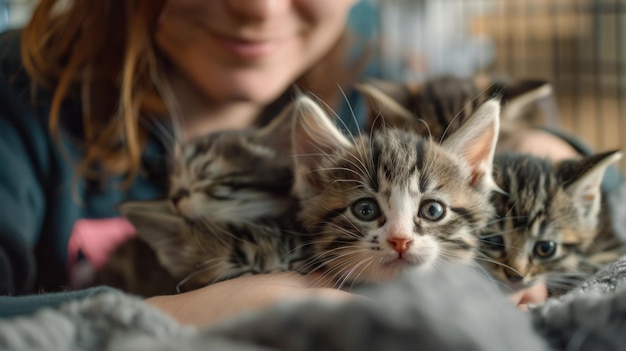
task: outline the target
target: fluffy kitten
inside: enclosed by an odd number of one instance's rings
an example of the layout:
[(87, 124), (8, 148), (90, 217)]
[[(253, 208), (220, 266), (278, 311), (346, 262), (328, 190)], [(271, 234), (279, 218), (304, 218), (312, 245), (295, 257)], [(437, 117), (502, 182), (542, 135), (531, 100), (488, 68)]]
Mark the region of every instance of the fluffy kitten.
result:
[(218, 132), (184, 143), (179, 150), (171, 173), (169, 197), (165, 200), (128, 202), (121, 204), (120, 211), (135, 227), (139, 238), (131, 240), (118, 249), (100, 275), (100, 282), (146, 296), (194, 289), (209, 284), (247, 274), (266, 273), (293, 269), (292, 265), (302, 256), (306, 246), (301, 243), (301, 237), (292, 230), (297, 203), (290, 195), (293, 178), (290, 137), (293, 113), (291, 106), (265, 128)]
[(472, 78), (463, 78), (448, 76), (433, 78), (422, 83), (371, 81), (358, 85), (357, 89), (366, 97), (369, 107), (369, 113), (366, 120), (367, 130), (387, 126), (392, 126), (413, 131), (421, 135), (428, 135), (438, 141), (456, 130), (486, 101), (496, 95), (500, 96), (502, 109), (501, 115), (500, 136), (498, 142), (498, 150), (513, 149), (516, 141), (515, 132), (529, 127), (549, 124), (550, 118), (539, 110), (539, 102), (548, 102), (552, 91), (551, 86), (544, 80), (523, 79), (519, 80), (502, 80), (480, 75)]
[(494, 163), (494, 180), (505, 193), (494, 193), (492, 198), (497, 214), (482, 234), (481, 250), (486, 257), (484, 263), (491, 273), (509, 289), (517, 289), (545, 277), (552, 292), (567, 289), (586, 277), (600, 266), (617, 258), (623, 251), (619, 241), (612, 231), (610, 224), (610, 213), (603, 202), (600, 186), (606, 168), (621, 158), (621, 152), (611, 151), (577, 160), (568, 160), (553, 164), (549, 160), (526, 154), (506, 153), (496, 155)]
[(308, 269), (320, 270), (339, 287), (348, 282), (378, 281), (390, 278), (402, 269), (410, 267), (433, 267), (440, 261), (458, 261), (471, 262), (477, 242), (476, 233), (494, 213), (488, 198), (495, 187), (491, 173), (493, 156), (498, 134), (500, 104), (498, 100), (488, 100), (454, 133), (441, 144), (411, 132), (388, 128), (372, 131), (372, 135), (360, 135), (352, 140), (344, 136), (320, 107), (308, 98), (301, 98), (296, 105), (300, 111), (294, 131), (295, 180), (294, 195), (301, 201), (298, 216), (307, 234), (312, 236), (314, 255)]

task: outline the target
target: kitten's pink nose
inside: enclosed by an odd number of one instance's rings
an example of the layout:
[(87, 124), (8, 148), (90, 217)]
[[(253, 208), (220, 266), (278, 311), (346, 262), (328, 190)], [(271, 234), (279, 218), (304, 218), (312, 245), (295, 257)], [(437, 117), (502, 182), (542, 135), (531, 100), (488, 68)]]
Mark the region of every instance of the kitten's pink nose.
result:
[(391, 244), (392, 248), (400, 254), (406, 251), (411, 244), (414, 241), (408, 238), (396, 237), (389, 237), (387, 241)]

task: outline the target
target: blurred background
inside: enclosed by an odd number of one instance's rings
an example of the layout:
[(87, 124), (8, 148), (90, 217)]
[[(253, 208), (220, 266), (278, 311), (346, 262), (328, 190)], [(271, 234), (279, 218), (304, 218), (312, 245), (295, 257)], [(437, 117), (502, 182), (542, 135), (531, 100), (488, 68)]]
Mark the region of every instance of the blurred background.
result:
[[(360, 27), (359, 32), (373, 35), (382, 48), (377, 54), (383, 64), (381, 73), (385, 78), (405, 80), (422, 80), (435, 75), (448, 74), (467, 76), (480, 72), (496, 73), (508, 76), (546, 79), (553, 84), (558, 102), (551, 107), (558, 120), (549, 122), (558, 124), (567, 131), (574, 132), (597, 150), (620, 149), (626, 150), (626, 102), (626, 0), (361, 0), (352, 17), (353, 25)], [(0, 31), (21, 26), (29, 19), (35, 0), (0, 0)], [(622, 160), (621, 168), (626, 172), (626, 160)], [(372, 11), (374, 4), (379, 10)]]
[[(566, 130), (577, 134), (597, 150), (626, 149), (626, 0), (382, 0), (380, 15), (381, 39), (384, 49), (381, 54), (385, 59), (385, 74), (398, 79), (409, 78), (421, 79), (434, 75), (446, 73), (467, 76), (481, 71), (516, 77), (540, 78), (551, 81), (558, 101), (551, 107), (558, 119), (547, 123), (557, 123)], [(621, 168), (626, 172), (626, 162), (622, 159)], [(401, 60), (390, 60), (399, 56)]]

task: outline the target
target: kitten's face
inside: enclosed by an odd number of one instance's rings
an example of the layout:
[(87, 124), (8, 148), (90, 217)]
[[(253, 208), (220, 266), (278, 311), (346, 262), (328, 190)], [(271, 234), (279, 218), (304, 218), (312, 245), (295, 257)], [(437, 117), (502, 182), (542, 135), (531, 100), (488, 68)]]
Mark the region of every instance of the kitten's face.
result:
[(590, 246), (597, 233), (600, 192), (599, 186), (606, 166), (615, 161), (616, 154), (609, 153), (591, 163), (587, 161), (574, 161), (583, 173), (571, 173), (563, 172), (563, 167), (552, 165), (549, 161), (528, 155), (514, 154), (504, 154), (496, 156), (494, 176), (497, 184), (506, 194), (496, 194), (491, 198), (498, 214), (481, 235), (481, 250), (487, 257), (485, 264), (498, 279), (511, 289), (518, 289), (534, 282), (540, 278), (545, 278), (550, 288), (565, 288), (574, 281), (568, 281), (589, 273), (590, 267), (585, 267), (584, 253)]
[(175, 212), (188, 219), (203, 219), (213, 221), (241, 221), (280, 216), (293, 205), (289, 193), (292, 182), (292, 159), (286, 154), (291, 151), (290, 144), (290, 113), (284, 113), (268, 126), (260, 130), (243, 130), (218, 132), (190, 141), (182, 146), (170, 177), (169, 198)]
[(167, 201), (141, 201), (139, 202), (126, 202), (121, 206), (121, 210), (137, 229), (138, 234), (152, 249), (156, 253), (159, 263), (171, 276), (179, 291), (186, 291), (195, 289), (224, 280), (245, 275), (293, 270), (291, 266), (299, 257), (302, 245), (296, 242), (298, 236), (282, 236), (278, 222), (267, 221), (257, 226), (238, 226), (234, 224), (205, 221), (196, 221), (185, 219), (174, 213)]
[[(301, 127), (296, 126), (296, 178), (295, 193), (301, 200), (299, 217), (306, 231), (312, 234), (315, 256), (310, 268), (319, 269), (333, 278), (339, 285), (351, 281), (377, 281), (393, 277), (402, 269), (410, 267), (433, 267), (438, 260), (471, 262), (476, 242), (474, 231), (483, 225), (492, 214), (489, 198), (491, 181), (490, 173), (480, 173), (481, 166), (489, 166), (497, 131), (484, 122), (481, 132), (473, 131), (473, 136), (452, 136), (449, 145), (439, 145), (412, 133), (389, 129), (381, 130), (371, 137), (363, 136), (349, 142), (322, 116), (313, 117), (320, 111), (310, 106), (302, 113), (307, 116)], [(469, 156), (456, 151), (474, 149), (479, 151)], [(467, 165), (472, 158), (473, 166)]]

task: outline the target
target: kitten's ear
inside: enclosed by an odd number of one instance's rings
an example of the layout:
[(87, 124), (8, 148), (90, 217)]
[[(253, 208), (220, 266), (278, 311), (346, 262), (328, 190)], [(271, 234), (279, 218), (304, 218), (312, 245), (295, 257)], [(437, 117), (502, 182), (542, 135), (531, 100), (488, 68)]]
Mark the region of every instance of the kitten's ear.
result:
[(157, 200), (155, 201), (131, 201), (122, 203), (118, 208), (121, 214), (130, 221), (137, 233), (138, 237), (148, 244), (155, 252), (161, 265), (174, 277), (179, 277), (190, 272), (191, 266), (182, 260), (188, 252), (195, 251), (193, 245), (189, 245), (186, 239), (186, 225), (184, 219), (172, 212), (169, 201), (167, 200)]
[(296, 116), (293, 127), (292, 140), (294, 153), (296, 160), (296, 164), (313, 170), (326, 156), (338, 150), (350, 147), (352, 144), (348, 138), (337, 128), (333, 121), (324, 111), (319, 105), (306, 95), (300, 95), (295, 100), (294, 105)]
[(295, 172), (294, 192), (301, 197), (308, 195), (316, 185), (316, 177), (311, 171), (319, 168), (321, 164), (329, 155), (346, 148), (351, 147), (352, 143), (342, 133), (335, 125), (331, 119), (318, 104), (305, 95), (299, 95), (295, 100), (294, 104), (296, 115), (294, 122), (292, 137)]
[(293, 121), (295, 117), (295, 108), (294, 103), (290, 103), (266, 126), (259, 130), (258, 139), (263, 145), (267, 145), (276, 150), (283, 155), (289, 155), (292, 151), (292, 131), (294, 123)]
[(483, 75), (474, 76), (474, 81), (479, 90), (484, 91), (490, 96), (501, 95), (502, 110), (501, 113), (501, 120), (503, 124), (514, 121), (523, 116), (526, 111), (540, 100), (549, 96), (552, 94), (552, 86), (548, 81), (539, 79), (517, 79), (495, 80), (491, 77)]
[(494, 154), (499, 132), (500, 110), (500, 100), (494, 98), (483, 103), (465, 123), (454, 133), (447, 138), (442, 144), (443, 147), (450, 151), (455, 155), (460, 156), (469, 165), (471, 174), (470, 185), (474, 187), (479, 187), (486, 190), (497, 190), (498, 188), (493, 180), (492, 171)]
[(581, 160), (568, 160), (560, 162), (557, 166), (557, 173), (559, 178), (563, 183), (568, 194), (573, 198), (575, 202), (582, 205), (581, 215), (594, 226), (597, 220), (597, 216), (601, 206), (601, 182), (608, 167), (622, 158), (622, 152), (615, 150), (587, 157)]
[(405, 83), (399, 83), (376, 80), (368, 80), (366, 83), (355, 84), (355, 89), (365, 96), (368, 106), (368, 111), (365, 123), (367, 130), (378, 129), (382, 127), (396, 127), (405, 129), (413, 123), (416, 118), (413, 113), (403, 106), (408, 106), (413, 95), (419, 94), (419, 87)]

